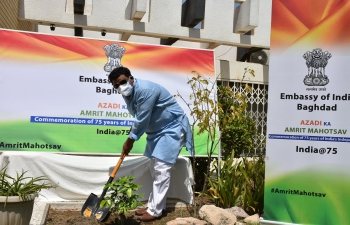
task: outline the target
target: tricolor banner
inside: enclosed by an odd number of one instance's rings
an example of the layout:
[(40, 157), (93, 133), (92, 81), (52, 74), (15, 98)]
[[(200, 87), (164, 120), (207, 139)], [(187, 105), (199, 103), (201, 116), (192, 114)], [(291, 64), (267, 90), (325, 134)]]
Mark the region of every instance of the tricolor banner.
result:
[(286, 0), (272, 0), (272, 18), (269, 87), (269, 99), (267, 137), (265, 198), (264, 217), (263, 224), (302, 224), (329, 225), (348, 224), (350, 220), (350, 215), (347, 211), (350, 207), (350, 121), (347, 117), (350, 111), (350, 50), (350, 1), (344, 0), (310, 0), (306, 1)]
[[(214, 52), (210, 50), (200, 50), (102, 40), (72, 37), (59, 36), (7, 30), (0, 30), (0, 94), (1, 98), (0, 111), (0, 151), (35, 151), (56, 152), (121, 154), (122, 146), (128, 135), (133, 118), (129, 113), (122, 97), (112, 86), (108, 80), (108, 75), (113, 69), (122, 65), (129, 68), (135, 78), (149, 80), (162, 85), (172, 94), (181, 93), (187, 100), (192, 92), (187, 82), (194, 75), (191, 71), (195, 71), (203, 76), (214, 80)], [(195, 137), (197, 155), (206, 155), (206, 134)], [(145, 134), (140, 140), (136, 142), (131, 153), (136, 154), (143, 154), (146, 143)], [(192, 123), (189, 108), (181, 99), (177, 99)], [(183, 148), (182, 155), (190, 155)]]

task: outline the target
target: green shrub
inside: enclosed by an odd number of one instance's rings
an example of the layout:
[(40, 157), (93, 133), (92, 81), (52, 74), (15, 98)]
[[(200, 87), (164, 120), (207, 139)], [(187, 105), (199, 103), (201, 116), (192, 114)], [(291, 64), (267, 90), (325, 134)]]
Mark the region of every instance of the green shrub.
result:
[[(197, 172), (197, 157), (192, 157), (192, 162), (195, 178), (195, 184), (193, 188), (196, 192), (200, 186), (202, 189), (200, 196), (208, 192), (208, 182), (211, 187), (209, 191), (216, 202), (220, 204), (230, 204), (235, 203), (239, 200), (241, 195), (239, 191), (245, 187), (240, 188), (241, 182), (235, 183), (237, 179), (242, 179), (239, 169), (235, 169), (236, 173), (233, 178), (229, 170), (232, 169), (233, 157), (235, 155), (239, 156), (242, 152), (246, 152), (254, 148), (253, 143), (253, 137), (256, 133), (255, 122), (246, 114), (247, 102), (247, 96), (243, 93), (234, 93), (229, 86), (220, 86), (216, 89), (217, 77), (213, 80), (201, 76), (195, 71), (191, 72), (198, 75), (189, 79), (188, 84), (190, 85), (192, 92), (189, 97), (189, 101), (178, 92), (174, 97), (179, 97), (185, 102), (189, 109), (193, 121), (191, 125), (193, 134), (203, 135), (206, 139), (207, 160), (199, 166), (207, 166)], [(232, 164), (223, 165), (228, 168), (221, 176), (228, 177), (223, 179), (219, 176), (216, 180), (211, 177), (210, 165), (215, 152), (218, 148), (220, 141), (224, 150), (224, 156), (232, 156)], [(244, 79), (247, 73), (255, 77), (254, 70), (245, 68), (241, 83)], [(245, 92), (251, 92), (250, 85), (245, 85)], [(232, 190), (234, 190), (234, 193), (225, 193)], [(234, 184), (239, 186), (231, 189)], [(225, 185), (230, 188), (225, 191)], [(201, 201), (198, 206), (201, 207), (203, 201)], [(193, 132), (196, 126), (197, 132)], [(195, 200), (194, 207), (197, 207)], [(224, 194), (228, 196), (220, 196)]]
[(209, 179), (209, 185), (210, 187), (206, 194), (209, 197), (214, 201), (216, 206), (224, 208), (228, 208), (234, 206), (239, 205), (240, 203), (245, 181), (244, 180), (240, 168), (242, 162), (235, 158), (234, 157), (234, 152), (232, 152), (231, 156), (220, 162), (220, 175), (217, 161), (214, 161), (214, 168), (211, 172), (211, 175)]
[(245, 184), (245, 188), (242, 201), (242, 207), (247, 213), (251, 215), (257, 213), (262, 214), (264, 205), (264, 193), (265, 171), (265, 158), (261, 155), (257, 157), (253, 157), (250, 161), (248, 158), (243, 158), (243, 165), (240, 169), (246, 181)]
[(57, 187), (57, 185), (53, 185), (49, 183), (47, 183), (48, 179), (44, 176), (34, 177), (26, 177), (25, 175), (28, 171), (22, 171), (20, 174), (16, 171), (16, 177), (13, 177), (7, 174), (7, 165), (2, 169), (0, 171), (0, 196), (6, 196), (5, 207), (7, 202), (8, 197), (13, 196), (18, 196), (21, 201), (25, 199), (30, 195), (39, 193), (43, 189), (48, 189)]
[(257, 130), (255, 121), (250, 117), (248, 112), (245, 111), (247, 105), (246, 100), (246, 96), (241, 94), (242, 95), (236, 96), (239, 94), (234, 94), (229, 86), (218, 86), (218, 101), (223, 113), (219, 114), (220, 123), (219, 123), (221, 134), (221, 151), (223, 158), (229, 157), (232, 151), (236, 152), (234, 153), (235, 157), (240, 157), (242, 153), (247, 153), (249, 154), (252, 149), (255, 149), (255, 143), (253, 138), (257, 135)]
[(134, 177), (132, 176), (122, 176), (113, 182), (106, 184), (104, 188), (108, 188), (109, 195), (105, 197), (100, 203), (100, 207), (106, 207), (106, 208), (110, 207), (110, 212), (113, 213), (118, 212), (118, 214), (125, 214), (129, 210), (136, 208), (138, 206), (143, 206), (142, 202), (138, 201), (138, 198), (142, 198), (144, 194), (137, 194), (133, 192), (136, 191), (142, 186), (133, 183)]
[(261, 214), (263, 211), (263, 204), (264, 184), (265, 162), (263, 156), (251, 158), (244, 157), (242, 158), (234, 158), (234, 152), (232, 152), (230, 156), (220, 162), (221, 167), (219, 175), (219, 169), (216, 165), (212, 171), (212, 175), (209, 179), (209, 183), (210, 187), (206, 194), (209, 197), (214, 201), (216, 206), (224, 208), (229, 208), (235, 206), (241, 207), (250, 215), (257, 213)]

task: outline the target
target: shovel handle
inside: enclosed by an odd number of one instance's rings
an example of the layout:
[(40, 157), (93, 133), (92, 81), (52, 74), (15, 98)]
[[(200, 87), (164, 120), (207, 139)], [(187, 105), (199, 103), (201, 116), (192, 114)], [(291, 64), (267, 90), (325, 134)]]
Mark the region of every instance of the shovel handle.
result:
[(116, 174), (120, 167), (126, 155), (123, 153), (118, 161), (111, 174), (110, 173), (110, 178), (113, 178), (114, 179)]
[[(122, 154), (115, 167), (110, 175), (110, 181), (112, 178), (112, 180), (114, 179), (116, 174), (120, 167), (122, 162), (124, 159), (126, 155), (123, 153)], [(131, 131), (132, 127), (131, 125), (129, 132)]]
[[(124, 154), (122, 154), (115, 167), (114, 168), (114, 169), (110, 175), (109, 180), (108, 178), (107, 184), (112, 182), (115, 177), (115, 176), (121, 165), (123, 160), (124, 159), (126, 155)], [(102, 193), (100, 197), (100, 199), (103, 199), (107, 192), (108, 188), (104, 188)]]

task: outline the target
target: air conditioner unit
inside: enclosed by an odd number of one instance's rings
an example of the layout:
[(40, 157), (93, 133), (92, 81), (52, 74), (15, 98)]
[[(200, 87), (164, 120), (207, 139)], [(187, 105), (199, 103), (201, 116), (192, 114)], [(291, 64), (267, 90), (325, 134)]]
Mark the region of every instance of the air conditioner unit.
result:
[(264, 50), (260, 50), (260, 51), (253, 52), (250, 56), (250, 62), (254, 63), (258, 63), (264, 65), (269, 65), (269, 51)]

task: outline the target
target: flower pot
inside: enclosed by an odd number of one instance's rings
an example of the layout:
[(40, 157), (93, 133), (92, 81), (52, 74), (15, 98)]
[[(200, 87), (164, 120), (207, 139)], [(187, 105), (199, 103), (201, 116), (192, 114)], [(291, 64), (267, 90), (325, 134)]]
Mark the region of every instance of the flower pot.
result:
[(20, 200), (18, 196), (12, 196), (8, 197), (7, 202), (5, 207), (4, 205), (6, 199), (6, 196), (0, 196), (0, 224), (3, 225), (29, 225), (33, 210), (35, 194), (32, 194), (22, 201)]

